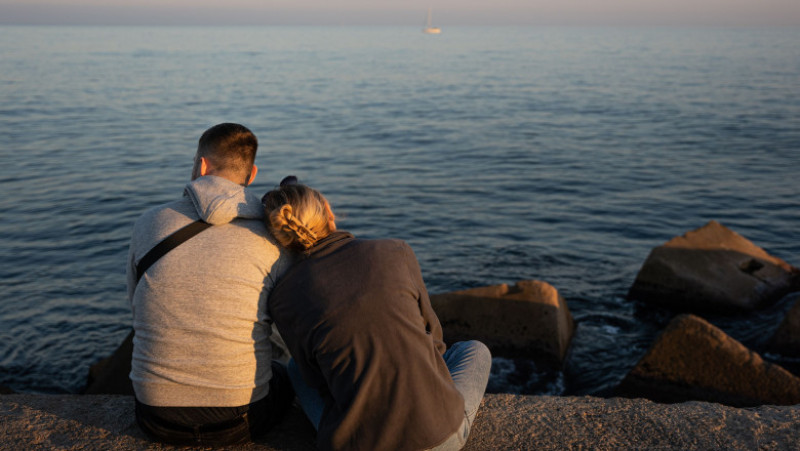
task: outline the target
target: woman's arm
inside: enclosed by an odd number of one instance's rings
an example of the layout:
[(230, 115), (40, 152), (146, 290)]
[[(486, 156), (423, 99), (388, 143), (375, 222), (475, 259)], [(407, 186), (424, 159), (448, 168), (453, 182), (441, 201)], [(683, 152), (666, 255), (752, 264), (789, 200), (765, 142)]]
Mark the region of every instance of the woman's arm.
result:
[(410, 276), (417, 289), (418, 295), (418, 302), (421, 314), (425, 322), (426, 332), (431, 335), (435, 346), (437, 350), (440, 354), (444, 354), (446, 350), (446, 345), (443, 340), (443, 331), (438, 318), (431, 304), (430, 298), (423, 279), (420, 266), (412, 248), (406, 243), (404, 243), (406, 258), (406, 264), (409, 270)]

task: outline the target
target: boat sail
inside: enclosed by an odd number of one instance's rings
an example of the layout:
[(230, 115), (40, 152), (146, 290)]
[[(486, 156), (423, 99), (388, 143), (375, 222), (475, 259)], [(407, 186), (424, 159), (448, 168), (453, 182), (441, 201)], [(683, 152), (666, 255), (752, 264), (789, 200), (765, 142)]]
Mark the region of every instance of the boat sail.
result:
[(423, 32), (427, 34), (440, 34), (442, 30), (438, 27), (433, 27), (432, 25), (431, 16), (432, 18), (431, 12), (431, 8), (429, 8), (428, 11), (426, 24), (424, 28), (423, 27)]

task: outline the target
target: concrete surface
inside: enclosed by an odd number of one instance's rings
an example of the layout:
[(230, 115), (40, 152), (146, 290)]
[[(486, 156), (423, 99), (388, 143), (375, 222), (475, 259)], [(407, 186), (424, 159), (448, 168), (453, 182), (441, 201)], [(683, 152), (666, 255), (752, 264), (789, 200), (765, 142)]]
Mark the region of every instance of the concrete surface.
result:
[[(617, 450), (621, 449), (730, 450), (773, 450), (796, 449), (800, 440), (800, 406), (763, 406), (756, 408), (739, 409), (711, 403), (693, 402), (678, 404), (657, 404), (647, 400), (616, 398), (525, 396), (505, 394), (486, 395), (465, 450)], [(148, 441), (135, 424), (132, 397), (119, 395), (48, 395), (13, 394), (0, 396), (0, 450), (40, 449), (79, 450), (187, 450), (208, 448), (174, 447)], [(279, 428), (256, 443), (227, 449), (246, 450), (314, 450), (314, 431), (296, 407)]]

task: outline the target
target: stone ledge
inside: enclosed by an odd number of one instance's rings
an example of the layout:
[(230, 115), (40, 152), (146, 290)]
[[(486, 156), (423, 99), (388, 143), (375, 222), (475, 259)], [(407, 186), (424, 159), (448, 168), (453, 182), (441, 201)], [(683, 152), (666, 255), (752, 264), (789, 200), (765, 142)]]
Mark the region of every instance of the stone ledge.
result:
[[(693, 450), (720, 449), (793, 449), (800, 440), (800, 406), (763, 406), (756, 408), (739, 409), (711, 403), (693, 402), (678, 404), (657, 404), (643, 399), (531, 396), (496, 394), (486, 395), (465, 450), (513, 449), (591, 449), (606, 450), (629, 449), (670, 449)], [(0, 396), (0, 449), (127, 450), (188, 450), (205, 448), (175, 447), (149, 442), (134, 423), (132, 397), (116, 395), (46, 395), (14, 394)], [(238, 450), (314, 450), (313, 430), (298, 409), (294, 408), (282, 425), (257, 443), (228, 448)]]

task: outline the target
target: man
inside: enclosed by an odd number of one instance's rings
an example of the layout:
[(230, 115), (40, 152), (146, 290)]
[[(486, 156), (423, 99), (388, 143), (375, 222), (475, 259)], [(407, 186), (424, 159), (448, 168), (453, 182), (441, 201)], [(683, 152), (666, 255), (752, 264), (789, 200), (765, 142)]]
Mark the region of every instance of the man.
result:
[[(133, 311), (134, 345), (130, 377), (135, 391), (137, 423), (151, 438), (173, 444), (216, 446), (245, 442), (265, 432), (281, 419), (294, 396), (283, 366), (271, 360), (271, 325), (266, 312), (267, 295), (277, 279), (288, 266), (288, 261), (266, 232), (260, 197), (246, 189), (256, 175), (255, 159), (257, 140), (251, 131), (239, 124), (225, 123), (210, 128), (200, 137), (190, 182), (179, 200), (147, 210), (136, 222), (130, 246), (128, 270), (128, 295)], [(161, 241), (197, 219), (211, 225), (159, 257), (137, 277), (137, 265)]]

